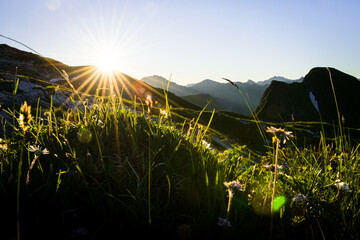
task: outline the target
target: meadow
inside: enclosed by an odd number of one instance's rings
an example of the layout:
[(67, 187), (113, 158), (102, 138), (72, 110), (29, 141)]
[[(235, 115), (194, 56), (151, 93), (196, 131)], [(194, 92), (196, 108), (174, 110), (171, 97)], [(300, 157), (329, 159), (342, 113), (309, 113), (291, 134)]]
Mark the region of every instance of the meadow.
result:
[[(46, 109), (40, 106), (30, 106), (25, 102), (20, 106), (3, 106), (1, 110), (7, 114), (9, 118), (2, 118), (1, 124), (3, 135), (0, 140), (0, 209), (1, 239), (114, 239), (126, 236), (152, 238), (199, 239), (230, 239), (234, 238), (257, 239), (358, 239), (360, 231), (359, 145), (353, 142), (341, 125), (333, 127), (335, 137), (329, 138), (322, 131), (317, 145), (299, 146), (296, 142), (296, 131), (263, 124), (254, 116), (259, 131), (252, 132), (264, 140), (259, 143), (264, 146), (265, 151), (256, 153), (244, 145), (235, 145), (225, 150), (217, 148), (211, 137), (211, 129), (214, 112), (198, 111), (198, 118), (178, 121), (179, 109), (171, 108), (167, 102), (162, 108), (154, 107), (150, 96), (145, 102), (128, 101), (116, 95), (104, 96), (94, 96), (89, 100), (74, 90), (74, 95), (69, 101), (78, 102), (76, 107), (67, 109), (51, 106)], [(206, 124), (200, 124), (202, 117), (208, 115)]]

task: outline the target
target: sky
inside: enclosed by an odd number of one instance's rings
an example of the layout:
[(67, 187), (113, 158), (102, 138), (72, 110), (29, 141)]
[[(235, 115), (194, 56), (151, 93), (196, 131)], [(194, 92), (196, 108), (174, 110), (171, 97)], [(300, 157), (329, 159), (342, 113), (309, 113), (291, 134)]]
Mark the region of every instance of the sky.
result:
[[(274, 76), (281, 76), (291, 79), (297, 79), (305, 75), (314, 67), (333, 67), (358, 78), (360, 77), (360, 0), (190, 0), (19, 0), (0, 0), (0, 34), (20, 41), (45, 56), (53, 58), (71, 66), (97, 64), (104, 56), (112, 61), (120, 71), (133, 77), (140, 79), (145, 76), (160, 75), (182, 85), (199, 82), (205, 79), (210, 79), (221, 82), (223, 77), (236, 81), (262, 81)], [(21, 45), (0, 37), (0, 42), (23, 50), (30, 51)]]

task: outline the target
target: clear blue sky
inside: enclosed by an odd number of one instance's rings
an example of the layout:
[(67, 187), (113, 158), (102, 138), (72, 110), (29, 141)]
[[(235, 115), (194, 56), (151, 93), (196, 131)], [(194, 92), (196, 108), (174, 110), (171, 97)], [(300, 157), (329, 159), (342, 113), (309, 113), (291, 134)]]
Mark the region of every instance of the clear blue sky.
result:
[[(70, 65), (82, 65), (95, 64), (100, 53), (106, 49), (116, 55), (120, 71), (137, 78), (155, 74), (168, 78), (172, 73), (172, 80), (180, 84), (184, 84), (210, 79), (218, 81), (225, 77), (235, 81), (264, 80), (276, 75), (294, 79), (304, 76), (311, 68), (318, 66), (330, 66), (360, 78), (360, 0), (217, 0), (190, 1), (184, 0), (102, 0), (0, 0), (0, 33), (23, 42), (47, 57), (51, 57)], [(21, 45), (0, 38), (0, 43), (6, 43), (12, 46), (24, 49)]]

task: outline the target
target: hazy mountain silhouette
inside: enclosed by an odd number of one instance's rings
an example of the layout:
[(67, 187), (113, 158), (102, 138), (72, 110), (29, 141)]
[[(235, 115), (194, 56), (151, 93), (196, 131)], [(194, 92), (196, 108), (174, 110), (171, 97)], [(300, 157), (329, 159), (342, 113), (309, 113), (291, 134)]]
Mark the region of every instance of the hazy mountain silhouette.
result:
[[(257, 82), (250, 80), (246, 82), (234, 82), (239, 86), (239, 90), (235, 88), (229, 83), (224, 81), (223, 83), (207, 79), (198, 83), (194, 83), (183, 86), (170, 81), (169, 92), (171, 92), (178, 96), (180, 96), (194, 104), (200, 107), (204, 107), (209, 99), (213, 102), (208, 107), (208, 109), (212, 109), (230, 111), (242, 114), (251, 115), (249, 106), (253, 112), (260, 102), (262, 96), (266, 88), (270, 85), (271, 81), (276, 80), (286, 82), (297, 82), (302, 80), (302, 78), (296, 80), (292, 80), (277, 76), (273, 77), (263, 81)], [(167, 88), (168, 80), (160, 76), (154, 75), (155, 76), (145, 77), (141, 79), (143, 81), (154, 87), (161, 88)]]
[(253, 112), (259, 103), (263, 93), (268, 85), (261, 86), (257, 84), (249, 83), (237, 82), (235, 83), (239, 86), (239, 90), (227, 82), (221, 83), (211, 80), (207, 79), (190, 87), (192, 89), (210, 95), (225, 107), (222, 110), (232, 111), (237, 113), (250, 115), (249, 106)]
[[(169, 87), (168, 91), (173, 93), (178, 96), (182, 97), (183, 96), (200, 94), (201, 92), (188, 88), (188, 87), (177, 84), (174, 82), (170, 81)], [(142, 78), (141, 80), (150, 85), (157, 88), (165, 89), (167, 88), (168, 80), (163, 77), (156, 75), (152, 75), (154, 76), (150, 76)]]

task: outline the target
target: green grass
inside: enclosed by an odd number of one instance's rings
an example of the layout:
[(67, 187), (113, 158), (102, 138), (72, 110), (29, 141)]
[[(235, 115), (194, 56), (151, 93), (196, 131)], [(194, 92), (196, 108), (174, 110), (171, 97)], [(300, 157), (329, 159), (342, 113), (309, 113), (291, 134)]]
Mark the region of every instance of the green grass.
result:
[[(13, 125), (6, 121), (1, 121), (14, 129), (11, 137), (2, 137), (1, 163), (0, 184), (1, 224), (7, 231), (2, 233), (2, 239), (24, 238), (35, 237), (39, 238), (52, 237), (67, 238), (84, 236), (88, 238), (102, 239), (106, 237), (120, 237), (130, 233), (134, 236), (145, 232), (153, 237), (171, 237), (184, 238), (188, 236), (204, 238), (214, 237), (231, 238), (239, 235), (258, 239), (269, 238), (278, 239), (300, 237), (307, 239), (332, 238), (359, 238), (359, 160), (360, 156), (358, 146), (345, 145), (343, 137), (341, 152), (336, 145), (330, 147), (324, 137), (321, 146), (309, 146), (300, 150), (294, 142), (289, 142), (278, 149), (278, 165), (282, 167), (277, 174), (275, 198), (271, 204), (273, 172), (265, 166), (274, 163), (275, 149), (267, 145), (268, 152), (256, 154), (244, 145), (223, 151), (216, 151), (203, 146), (202, 140), (209, 138), (212, 133), (207, 127), (200, 127), (198, 120), (179, 122), (175, 121), (177, 115), (167, 118), (162, 117), (156, 108), (151, 108), (151, 119), (145, 111), (137, 111), (125, 106), (122, 99), (97, 97), (93, 102), (72, 110), (51, 108), (47, 110), (33, 106), (32, 111), (34, 118), (29, 124), (29, 128), (25, 132), (17, 123)], [(245, 191), (235, 191), (228, 216), (232, 227), (217, 226), (218, 218), (227, 218), (227, 189), (222, 182), (237, 180), (245, 186)], [(31, 145), (48, 149), (49, 154), (36, 155), (28, 149)], [(21, 111), (7, 109), (7, 113), (18, 121)], [(293, 201), (299, 193), (307, 197), (304, 201)], [(339, 181), (348, 185), (350, 191), (340, 189)], [(213, 123), (211, 115), (206, 118), (211, 127)], [(29, 167), (34, 160), (34, 165), (29, 172)], [(28, 170), (30, 180), (26, 184)], [(271, 215), (272, 204), (276, 207)]]

